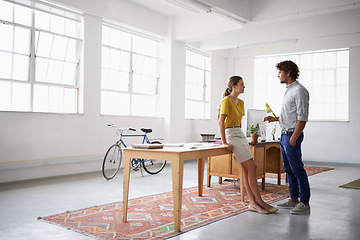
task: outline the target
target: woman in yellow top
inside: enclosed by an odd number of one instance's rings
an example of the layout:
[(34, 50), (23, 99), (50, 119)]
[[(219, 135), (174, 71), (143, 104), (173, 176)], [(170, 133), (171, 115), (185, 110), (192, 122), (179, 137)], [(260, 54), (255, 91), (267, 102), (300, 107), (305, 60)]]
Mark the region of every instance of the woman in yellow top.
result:
[(249, 210), (258, 212), (264, 214), (276, 212), (278, 209), (264, 202), (261, 197), (258, 187), (258, 184), (256, 176), (256, 165), (251, 154), (247, 139), (241, 129), (241, 122), (242, 118), (245, 114), (244, 102), (238, 98), (239, 94), (244, 93), (245, 86), (242, 78), (238, 76), (233, 76), (229, 79), (227, 88), (223, 94), (223, 98), (220, 109), (219, 118), (219, 127), (222, 143), (227, 146), (228, 149), (233, 152), (235, 162), (241, 163), (242, 168), (244, 175), (245, 185), (250, 202), (249, 206)]

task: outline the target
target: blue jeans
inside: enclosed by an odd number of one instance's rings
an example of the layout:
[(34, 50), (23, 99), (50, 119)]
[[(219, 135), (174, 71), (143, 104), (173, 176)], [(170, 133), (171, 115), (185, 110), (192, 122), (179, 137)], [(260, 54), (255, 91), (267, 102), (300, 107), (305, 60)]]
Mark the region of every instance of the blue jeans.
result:
[(289, 185), (290, 198), (300, 198), (300, 202), (306, 203), (309, 202), (310, 196), (310, 188), (307, 174), (304, 168), (304, 165), (302, 161), (301, 146), (304, 136), (302, 132), (296, 142), (295, 148), (290, 145), (290, 139), (292, 135), (288, 135), (282, 134), (280, 140), (280, 146), (283, 162), (284, 169), (287, 174)]

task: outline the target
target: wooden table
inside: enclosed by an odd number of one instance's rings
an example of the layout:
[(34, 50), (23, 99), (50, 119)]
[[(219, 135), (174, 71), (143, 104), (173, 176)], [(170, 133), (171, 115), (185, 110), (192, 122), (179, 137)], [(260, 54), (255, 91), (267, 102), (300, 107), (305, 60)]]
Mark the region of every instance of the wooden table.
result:
[[(282, 184), (281, 183), (281, 175), (284, 171), (283, 169), (279, 142), (271, 141), (272, 142), (267, 142), (249, 143), (252, 156), (257, 166), (257, 173), (256, 175), (257, 179), (262, 179), (262, 189), (265, 189), (265, 172), (276, 173), (278, 176), (278, 185)], [(211, 157), (208, 159), (207, 178), (207, 186), (210, 187), (210, 182), (211, 176), (219, 176), (219, 183), (222, 183), (222, 177), (232, 178), (236, 179), (240, 179), (240, 185), (241, 201), (244, 201), (244, 185), (242, 169), (240, 164), (235, 162), (232, 154), (228, 154), (221, 156)]]
[(216, 146), (205, 148), (201, 148), (191, 149), (183, 147), (182, 148), (166, 147), (162, 149), (148, 149), (128, 148), (124, 148), (124, 162), (123, 185), (123, 222), (127, 222), (128, 199), (129, 189), (130, 167), (131, 158), (139, 158), (171, 161), (172, 173), (173, 198), (174, 216), (174, 226), (175, 232), (180, 232), (181, 212), (182, 200), (183, 178), (184, 161), (194, 159), (198, 159), (198, 195), (202, 197), (203, 187), (203, 183), (205, 159), (207, 157), (222, 155), (231, 153), (225, 146), (221, 145), (222, 146)]

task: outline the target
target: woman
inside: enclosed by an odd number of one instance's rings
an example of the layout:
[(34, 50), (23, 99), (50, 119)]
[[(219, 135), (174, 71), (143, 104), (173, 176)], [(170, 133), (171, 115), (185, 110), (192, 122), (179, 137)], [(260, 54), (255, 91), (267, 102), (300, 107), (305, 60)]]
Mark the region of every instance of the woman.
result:
[(219, 118), (219, 127), (222, 143), (227, 146), (228, 149), (233, 152), (235, 162), (241, 163), (248, 197), (250, 202), (249, 206), (249, 210), (264, 214), (273, 213), (277, 211), (278, 209), (264, 202), (261, 197), (258, 187), (258, 184), (256, 176), (256, 165), (251, 154), (248, 143), (241, 129), (241, 121), (245, 110), (243, 101), (237, 97), (238, 95), (244, 92), (245, 87), (243, 79), (238, 76), (233, 76), (229, 79), (227, 88), (223, 94), (223, 99), (220, 107)]

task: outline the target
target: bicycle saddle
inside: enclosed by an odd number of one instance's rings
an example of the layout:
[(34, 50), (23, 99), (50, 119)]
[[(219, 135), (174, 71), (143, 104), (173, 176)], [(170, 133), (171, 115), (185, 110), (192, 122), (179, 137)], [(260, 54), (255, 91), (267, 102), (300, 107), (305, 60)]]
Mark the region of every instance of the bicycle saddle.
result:
[(142, 131), (145, 133), (151, 133), (152, 131), (152, 129), (145, 128), (141, 128), (141, 132)]

